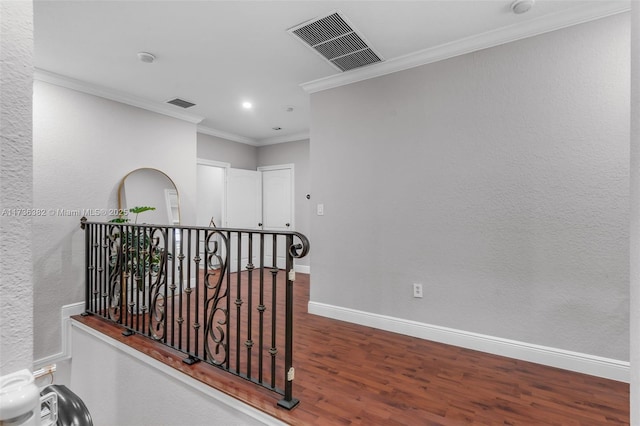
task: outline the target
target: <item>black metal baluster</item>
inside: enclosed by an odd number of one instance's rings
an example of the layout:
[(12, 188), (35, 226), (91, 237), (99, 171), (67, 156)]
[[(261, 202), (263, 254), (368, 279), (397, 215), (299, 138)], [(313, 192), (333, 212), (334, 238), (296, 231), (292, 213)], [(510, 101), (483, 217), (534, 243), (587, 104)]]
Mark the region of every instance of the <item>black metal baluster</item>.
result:
[[(199, 317), (199, 310), (200, 300), (198, 296), (199, 294), (200, 280), (200, 231), (196, 229), (195, 231), (196, 235), (195, 239), (196, 243), (195, 250), (196, 255), (193, 258), (196, 279), (195, 280), (195, 308), (193, 328), (193, 334), (194, 346), (193, 350), (189, 350), (189, 356), (183, 361), (190, 365), (198, 362), (198, 332), (200, 328)], [(190, 262), (188, 267), (189, 285), (189, 297), (187, 300), (187, 324), (191, 324), (191, 308), (189, 307), (191, 302), (191, 294), (193, 290), (191, 287), (191, 264)], [(193, 244), (191, 237), (194, 231), (193, 229), (188, 229), (189, 241), (189, 248), (187, 249), (189, 254), (189, 259), (191, 259), (191, 245)], [(190, 330), (187, 339), (187, 347), (190, 348), (189, 337), (192, 334)]]
[(199, 312), (200, 300), (199, 287), (200, 289), (200, 263), (201, 259), (199, 255), (200, 253), (200, 231), (195, 229), (195, 255), (194, 259), (195, 275), (195, 316), (194, 323), (193, 327), (195, 332), (194, 335), (194, 353), (196, 357), (199, 357), (198, 353), (199, 351), (199, 331), (201, 327)]
[(258, 370), (258, 380), (262, 385), (263, 379), (263, 367), (264, 345), (264, 313), (266, 309), (264, 302), (264, 234), (260, 233), (260, 265), (259, 288), (259, 304), (257, 309), (259, 313), (259, 346), (258, 363), (259, 361)]
[(99, 226), (94, 243), (94, 248), (96, 252), (96, 271), (95, 269), (97, 284), (99, 293), (98, 294), (99, 308), (101, 315), (106, 318), (109, 316), (105, 308), (105, 304), (106, 299), (105, 294), (106, 293), (104, 283), (102, 279), (102, 260), (101, 252), (103, 232), (103, 226)]
[[(117, 225), (117, 237), (114, 235), (113, 246), (116, 251), (117, 259), (112, 272), (114, 275), (113, 280), (117, 280), (120, 285), (116, 287), (119, 289), (118, 299), (119, 303), (118, 307), (119, 315), (118, 324), (125, 324), (126, 314), (125, 284), (123, 280), (123, 276), (122, 274), (123, 270), (124, 254), (122, 249), (123, 233), (122, 225)], [(111, 232), (116, 232), (115, 229)]]
[(100, 316), (105, 317), (104, 309), (103, 305), (104, 301), (103, 296), (103, 291), (102, 284), (100, 278), (100, 262), (101, 262), (99, 250), (99, 243), (102, 227), (98, 226), (95, 235), (94, 233), (93, 246), (95, 260), (93, 265), (94, 267), (93, 271), (95, 284), (95, 289), (97, 309)]
[(245, 341), (245, 345), (247, 352), (247, 362), (246, 366), (247, 370), (247, 379), (252, 377), (251, 361), (253, 344), (252, 331), (252, 322), (253, 284), (252, 286), (254, 264), (253, 266), (253, 233), (248, 233), (248, 262), (246, 267), (247, 271), (247, 278), (248, 282), (247, 289), (247, 300), (248, 304), (247, 309), (247, 340)]
[(135, 249), (133, 245), (134, 235), (134, 228), (130, 225), (127, 226), (126, 243), (127, 263), (125, 268), (126, 278), (127, 306), (128, 322), (131, 333), (134, 327), (134, 311), (135, 303), (133, 289), (133, 282), (134, 278), (133, 269), (133, 259), (135, 255)]
[(138, 263), (140, 258), (139, 249), (139, 228), (137, 227), (132, 228), (134, 235), (132, 241), (136, 243), (131, 257), (132, 267), (132, 288), (131, 286), (132, 297), (134, 300), (134, 305), (132, 315), (135, 325), (135, 331), (139, 331), (139, 313), (140, 307), (139, 294), (137, 280)]
[(277, 276), (278, 272), (277, 261), (277, 235), (273, 233), (272, 246), (272, 266), (271, 270), (272, 278), (272, 313), (271, 346), (270, 350), (271, 360), (271, 388), (276, 389), (276, 357), (278, 352), (276, 339), (277, 327), (276, 321), (277, 317)]
[(187, 257), (186, 286), (185, 290), (187, 300), (186, 303), (186, 326), (185, 330), (187, 334), (186, 335), (186, 352), (189, 353), (191, 352), (191, 295), (192, 291), (191, 284), (191, 262), (190, 264), (191, 256), (191, 232), (187, 228)]
[(103, 230), (103, 234), (101, 240), (102, 271), (101, 272), (105, 286), (105, 291), (106, 315), (109, 319), (111, 316), (111, 287), (109, 277), (109, 251), (108, 253), (109, 245), (109, 230), (107, 225), (102, 225)]
[(92, 285), (92, 296), (94, 308), (94, 312), (99, 315), (101, 315), (100, 308), (99, 291), (99, 287), (96, 279), (97, 263), (97, 253), (95, 249), (95, 242), (97, 234), (97, 229), (95, 229), (91, 236), (91, 247), (92, 259), (90, 269), (91, 269)]
[(180, 249), (178, 271), (179, 278), (179, 282), (178, 286), (179, 290), (178, 320), (177, 321), (179, 325), (178, 334), (178, 350), (181, 350), (182, 346), (182, 342), (183, 324), (184, 321), (183, 316), (183, 282), (184, 270), (183, 266), (184, 254), (184, 230), (182, 227), (180, 230)]
[(238, 232), (237, 235), (237, 266), (236, 279), (237, 277), (236, 290), (237, 295), (235, 302), (236, 306), (236, 370), (237, 374), (240, 374), (240, 370), (241, 334), (241, 307), (243, 303), (241, 295), (241, 277), (242, 269), (241, 265), (242, 251), (242, 232)]
[[(173, 228), (172, 231), (172, 252), (171, 265), (171, 283), (170, 287), (172, 296), (171, 297), (171, 346), (175, 348), (175, 323), (176, 325), (175, 316), (175, 291), (177, 286), (175, 285), (177, 261), (176, 263), (177, 256), (176, 249), (176, 233), (177, 229)], [(167, 321), (169, 325), (169, 320), (167, 317)]]
[[(207, 332), (208, 316), (209, 290), (209, 248), (207, 243), (212, 236), (210, 236), (211, 232), (209, 230), (205, 230), (203, 240), (204, 267), (203, 270), (203, 291), (204, 293), (202, 297), (204, 302), (203, 305), (203, 322), (205, 326), (203, 330), (203, 339), (202, 343), (203, 349), (202, 359), (207, 361), (207, 341), (208, 337)], [(214, 309), (213, 307), (209, 309)]]
[(151, 228), (143, 227), (141, 229), (143, 238), (141, 251), (142, 257), (137, 259), (142, 260), (141, 280), (139, 284), (138, 291), (142, 290), (142, 304), (138, 313), (142, 318), (142, 328), (138, 330), (140, 332), (144, 334), (148, 334), (148, 328), (146, 324), (149, 305), (150, 307), (149, 297), (147, 289), (151, 281), (150, 277), (151, 273)]
[(163, 343), (167, 344), (168, 340), (167, 331), (169, 323), (168, 312), (168, 306), (169, 300), (168, 295), (169, 285), (169, 272), (168, 270), (169, 266), (169, 262), (171, 259), (171, 255), (169, 249), (170, 234), (172, 235), (174, 232), (174, 228), (170, 227), (166, 228), (166, 232), (164, 252), (165, 257), (164, 270), (165, 283), (164, 288), (164, 325)]
[(135, 319), (134, 314), (135, 303), (134, 282), (134, 267), (135, 247), (132, 245), (135, 237), (135, 228), (129, 224), (127, 227), (128, 233), (126, 237), (127, 239), (127, 260), (128, 262), (126, 267), (127, 281), (127, 296), (128, 308), (127, 306), (130, 326), (130, 331), (133, 331)]
[(121, 306), (123, 318), (121, 324), (126, 327), (129, 321), (128, 302), (128, 296), (127, 285), (128, 281), (126, 271), (126, 267), (128, 260), (128, 253), (125, 245), (126, 231), (126, 226), (119, 224), (119, 249), (121, 258), (121, 262), (119, 268), (116, 272), (120, 277), (121, 295)]

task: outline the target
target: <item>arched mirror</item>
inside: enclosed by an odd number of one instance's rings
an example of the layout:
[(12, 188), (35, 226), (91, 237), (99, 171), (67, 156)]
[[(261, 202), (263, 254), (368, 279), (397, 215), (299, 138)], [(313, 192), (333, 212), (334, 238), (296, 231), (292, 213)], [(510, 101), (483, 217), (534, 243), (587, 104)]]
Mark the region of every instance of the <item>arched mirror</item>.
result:
[(147, 210), (137, 214), (130, 212), (127, 218), (132, 223), (145, 223), (159, 225), (180, 225), (180, 208), (178, 191), (173, 180), (162, 171), (151, 168), (141, 168), (132, 171), (123, 178), (118, 189), (119, 210), (130, 210), (136, 207), (153, 207), (155, 210)]

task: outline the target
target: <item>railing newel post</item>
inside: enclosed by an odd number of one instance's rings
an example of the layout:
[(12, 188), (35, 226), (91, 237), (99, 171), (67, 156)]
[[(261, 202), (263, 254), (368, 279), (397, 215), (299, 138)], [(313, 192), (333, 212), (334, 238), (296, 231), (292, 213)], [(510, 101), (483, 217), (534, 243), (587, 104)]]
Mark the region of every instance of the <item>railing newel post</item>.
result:
[[(285, 292), (285, 364), (284, 373), (285, 387), (284, 398), (278, 401), (278, 405), (290, 410), (299, 404), (299, 400), (293, 397), (292, 392), (294, 376), (293, 357), (293, 310), (294, 306), (293, 295), (294, 274), (293, 255), (290, 248), (293, 247), (293, 234), (287, 234), (286, 239), (286, 244), (285, 281), (286, 285)], [(272, 256), (276, 256), (275, 252)]]
[(87, 229), (87, 218), (82, 216), (81, 221), (81, 229), (85, 231), (85, 310), (84, 314), (86, 315), (90, 310), (89, 299), (90, 301), (90, 275), (89, 271), (90, 257), (90, 229), (91, 228)]

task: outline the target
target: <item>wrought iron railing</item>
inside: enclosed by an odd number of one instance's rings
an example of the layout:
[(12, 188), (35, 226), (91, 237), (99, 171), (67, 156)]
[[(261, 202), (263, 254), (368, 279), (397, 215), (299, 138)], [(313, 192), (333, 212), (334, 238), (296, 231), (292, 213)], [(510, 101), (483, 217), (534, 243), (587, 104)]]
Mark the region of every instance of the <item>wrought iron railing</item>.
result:
[(291, 410), (299, 401), (292, 396), (293, 366), (293, 305), (294, 259), (304, 257), (309, 251), (309, 242), (305, 236), (296, 232), (278, 232), (243, 229), (90, 222), (83, 218), (81, 225), (85, 232), (86, 276), (86, 313), (99, 316), (126, 327), (125, 334), (140, 334), (185, 353), (185, 363), (205, 362), (251, 381), (284, 396), (277, 404)]

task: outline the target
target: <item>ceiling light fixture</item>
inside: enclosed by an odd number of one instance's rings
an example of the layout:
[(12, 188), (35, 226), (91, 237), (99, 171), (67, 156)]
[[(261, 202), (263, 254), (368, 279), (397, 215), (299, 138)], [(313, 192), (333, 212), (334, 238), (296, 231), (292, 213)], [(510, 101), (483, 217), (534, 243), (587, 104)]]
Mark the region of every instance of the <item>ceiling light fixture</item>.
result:
[(533, 6), (535, 2), (535, 0), (517, 0), (512, 3), (511, 8), (512, 12), (516, 14), (522, 14), (528, 12)]
[(242, 107), (245, 109), (251, 109), (253, 106), (251, 102), (246, 101), (242, 103)]
[(146, 52), (138, 52), (137, 54), (138, 58), (141, 62), (148, 63), (152, 63), (154, 62), (156, 58), (153, 54)]

